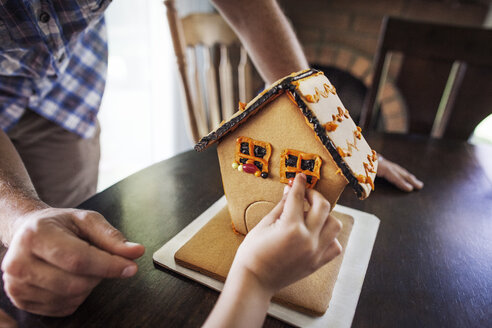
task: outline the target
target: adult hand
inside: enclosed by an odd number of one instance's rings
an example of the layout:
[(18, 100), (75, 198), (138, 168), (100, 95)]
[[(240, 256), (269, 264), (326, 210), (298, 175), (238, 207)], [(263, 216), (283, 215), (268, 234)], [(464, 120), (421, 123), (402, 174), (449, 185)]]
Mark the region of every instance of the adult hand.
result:
[(416, 189), (422, 189), (424, 185), (423, 182), (418, 179), (404, 168), (397, 164), (382, 157), (379, 153), (378, 158), (378, 163), (377, 176), (385, 179), (400, 189), (404, 191), (410, 192)]
[(123, 235), (106, 221), (101, 214), (91, 211), (68, 209), (47, 208), (31, 212), (16, 221), (22, 223), (16, 230), (2, 264), (5, 291), (16, 307), (33, 313), (50, 316), (65, 316), (73, 313), (86, 298), (102, 278), (125, 278), (133, 276), (137, 271), (137, 265), (132, 260), (141, 256), (144, 252), (144, 247), (138, 244), (127, 242)]
[[(336, 237), (342, 226), (341, 222), (330, 214), (331, 205), (320, 193), (312, 189), (305, 190), (306, 176), (298, 173), (292, 187), (287, 189), (282, 200), (277, 205), (255, 228), (250, 231), (241, 245), (236, 255), (234, 265), (243, 268), (256, 277), (264, 288), (272, 293), (312, 273), (341, 253), (342, 248)], [(310, 204), (309, 209), (305, 213), (304, 206), (305, 199)]]

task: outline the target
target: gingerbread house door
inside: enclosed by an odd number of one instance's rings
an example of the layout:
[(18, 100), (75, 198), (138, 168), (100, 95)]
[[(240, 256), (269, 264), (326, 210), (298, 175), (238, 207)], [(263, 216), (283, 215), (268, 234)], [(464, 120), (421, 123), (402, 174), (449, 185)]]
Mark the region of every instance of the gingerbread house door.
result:
[(258, 201), (251, 204), (246, 208), (245, 215), (245, 224), (248, 232), (256, 226), (262, 218), (270, 212), (274, 207), (275, 203), (268, 201)]

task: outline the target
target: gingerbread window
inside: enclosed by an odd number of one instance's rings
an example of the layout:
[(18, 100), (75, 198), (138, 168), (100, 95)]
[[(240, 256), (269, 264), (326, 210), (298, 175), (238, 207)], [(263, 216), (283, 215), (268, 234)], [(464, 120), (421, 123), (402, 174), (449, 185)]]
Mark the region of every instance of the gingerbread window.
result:
[(304, 173), (307, 178), (307, 187), (310, 188), (314, 187), (317, 182), (320, 178), (320, 169), (322, 161), (319, 155), (304, 153), (300, 151), (291, 149), (286, 149), (281, 153), (280, 166), (280, 182), (284, 183), (288, 183), (290, 179), (294, 179), (297, 173)]
[(264, 178), (268, 177), (268, 166), (271, 153), (271, 146), (269, 143), (252, 139), (248, 137), (239, 137), (236, 141), (235, 161), (233, 164), (233, 168), (237, 168), (241, 171), (248, 173), (252, 173), (256, 175)]

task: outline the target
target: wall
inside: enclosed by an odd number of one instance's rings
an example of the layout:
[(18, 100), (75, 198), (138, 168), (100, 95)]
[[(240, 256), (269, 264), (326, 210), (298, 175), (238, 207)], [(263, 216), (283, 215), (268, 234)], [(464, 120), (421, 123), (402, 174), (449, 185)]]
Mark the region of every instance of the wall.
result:
[(141, 169), (175, 154), (173, 142), (176, 128), (173, 122), (175, 114), (173, 104), (175, 96), (172, 80), (167, 77), (172, 76), (174, 67), (174, 57), (163, 4), (158, 0), (137, 2), (132, 0), (120, 0), (112, 2), (105, 14), (108, 30), (108, 40), (109, 52), (107, 82), (99, 117), (101, 125), (101, 157), (98, 189), (102, 190), (131, 174)]

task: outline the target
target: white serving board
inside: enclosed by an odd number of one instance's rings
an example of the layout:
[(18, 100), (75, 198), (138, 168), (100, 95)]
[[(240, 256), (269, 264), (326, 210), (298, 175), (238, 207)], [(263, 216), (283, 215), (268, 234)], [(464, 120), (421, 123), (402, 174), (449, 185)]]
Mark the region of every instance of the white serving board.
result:
[[(320, 317), (313, 317), (272, 302), (269, 307), (268, 314), (280, 320), (296, 326), (313, 328), (318, 327), (337, 327), (341, 328), (350, 327), (353, 319), (378, 229), (380, 220), (374, 215), (336, 204), (334, 211), (351, 215), (354, 219), (353, 227), (345, 250), (345, 254), (333, 292), (329, 307), (325, 314)], [(175, 263), (174, 254), (206, 224), (219, 211), (228, 204), (223, 196), (185, 228), (153, 254), (153, 260), (160, 265), (183, 275), (218, 291), (222, 290), (224, 283), (195, 271), (180, 266)]]

